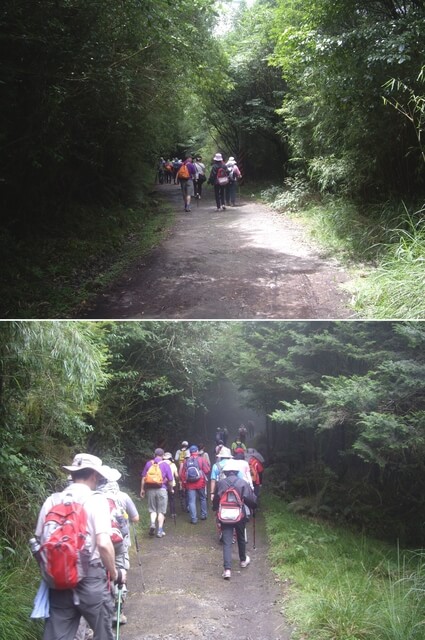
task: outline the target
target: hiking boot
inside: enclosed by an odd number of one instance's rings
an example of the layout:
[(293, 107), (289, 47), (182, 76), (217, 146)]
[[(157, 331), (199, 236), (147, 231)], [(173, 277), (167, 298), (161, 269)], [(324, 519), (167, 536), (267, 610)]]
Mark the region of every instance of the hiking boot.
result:
[(222, 207), (222, 210), (226, 210), (226, 206), (222, 205), (221, 209)]
[(231, 576), (231, 570), (229, 569), (225, 569), (222, 575), (223, 578), (229, 580)]
[(240, 564), (241, 567), (243, 568), (247, 567), (250, 563), (250, 558), (247, 554), (246, 557), (245, 561), (241, 561)]
[(149, 536), (153, 537), (155, 534), (155, 526), (153, 525), (151, 525), (149, 529)]
[(120, 625), (123, 625), (127, 623), (127, 618), (125, 614), (121, 613), (120, 616)]
[(157, 533), (157, 537), (160, 538), (166, 535), (164, 531), (161, 529), (159, 529)]

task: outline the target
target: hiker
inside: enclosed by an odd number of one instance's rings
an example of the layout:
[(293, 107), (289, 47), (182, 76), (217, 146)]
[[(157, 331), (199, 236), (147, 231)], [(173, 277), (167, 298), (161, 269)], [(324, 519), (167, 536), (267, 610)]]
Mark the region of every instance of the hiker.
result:
[(163, 459), (164, 453), (164, 449), (156, 448), (154, 454), (154, 458), (146, 463), (142, 472), (140, 496), (143, 500), (147, 489), (148, 495), (148, 509), (150, 516), (149, 536), (153, 537), (155, 534), (156, 522), (157, 524), (157, 537), (162, 538), (165, 534), (163, 527), (167, 510), (168, 497), (167, 486), (172, 493), (174, 491), (172, 484), (173, 479), (170, 467)]
[(244, 424), (241, 424), (238, 430), (238, 435), (240, 440), (244, 445), (246, 442), (247, 430)]
[(170, 467), (172, 474), (173, 479), (172, 482), (172, 487), (173, 491), (168, 489), (168, 503), (170, 507), (170, 514), (172, 518), (176, 518), (175, 497), (175, 487), (179, 481), (179, 477), (177, 467), (174, 461), (170, 452), (164, 452), (164, 459)]
[(256, 450), (252, 448), (248, 448), (247, 452), (245, 456), (247, 461), (249, 465), (251, 476), (254, 488), (254, 492), (258, 499), (262, 485), (263, 476), (264, 468), (264, 458)]
[(210, 480), (210, 491), (211, 501), (213, 498), (216, 484), (218, 480), (224, 478), (223, 468), (227, 462), (232, 456), (230, 449), (226, 447), (222, 446), (216, 455), (216, 461), (212, 467), (211, 471)]
[(197, 445), (192, 445), (189, 450), (190, 455), (186, 460), (182, 468), (180, 475), (182, 483), (186, 490), (187, 500), (190, 516), (190, 522), (195, 525), (198, 521), (197, 510), (197, 498), (199, 498), (200, 506), (200, 520), (207, 520), (207, 504), (206, 491), (208, 476), (210, 472), (210, 466), (204, 457), (199, 456), (199, 451)]
[(194, 194), (194, 181), (196, 177), (196, 172), (194, 164), (192, 162), (192, 156), (188, 155), (182, 165), (178, 171), (177, 175), (181, 188), (184, 204), (184, 208), (185, 212), (190, 212), (191, 210), (190, 206), (191, 202), (191, 198)]
[(226, 164), (229, 171), (229, 181), (227, 185), (226, 184), (225, 195), (226, 205), (235, 207), (236, 197), (236, 190), (238, 181), (242, 176), (234, 157), (230, 156)]
[(233, 456), (235, 449), (240, 448), (241, 448), (245, 451), (244, 452), (246, 451), (246, 446), (242, 441), (239, 435), (235, 438), (235, 440), (231, 445), (231, 451)]
[(164, 170), (165, 161), (163, 157), (161, 156), (158, 162), (157, 167), (157, 178), (159, 183), (163, 185), (164, 179), (164, 174), (165, 168)]
[(213, 510), (217, 511), (217, 516), (221, 524), (223, 551), (223, 578), (228, 580), (231, 576), (233, 531), (235, 530), (240, 564), (242, 568), (248, 567), (251, 558), (246, 554), (246, 545), (245, 534), (246, 518), (245, 505), (254, 512), (256, 504), (256, 496), (246, 481), (238, 477), (238, 468), (234, 460), (228, 460), (223, 469), (225, 478), (218, 481), (215, 487), (213, 503)]
[(214, 186), (214, 191), (217, 209), (217, 211), (226, 209), (225, 202), (225, 188), (229, 181), (229, 171), (225, 164), (221, 153), (216, 153), (213, 159), (213, 163), (210, 174), (208, 179), (208, 183)]
[(206, 177), (205, 172), (206, 172), (205, 165), (202, 161), (202, 156), (197, 156), (194, 163), (196, 174), (194, 182), (194, 194), (197, 199), (201, 199), (202, 195), (202, 184), (206, 181)]
[[(72, 520), (76, 523), (77, 529), (87, 531), (84, 548), (77, 552), (81, 560), (82, 576), (76, 585), (70, 582), (71, 576), (68, 571), (60, 571), (63, 565), (54, 554), (61, 553), (61, 561), (66, 559), (66, 550), (63, 545), (53, 544), (51, 553), (46, 547), (42, 554), (50, 556), (46, 565), (51, 571), (50, 581), (52, 585), (48, 591), (49, 604), (49, 616), (46, 620), (44, 629), (43, 640), (74, 640), (82, 615), (94, 632), (94, 637), (103, 640), (113, 640), (112, 625), (113, 602), (110, 590), (110, 582), (124, 585), (126, 581), (126, 570), (116, 568), (114, 549), (111, 539), (111, 527), (110, 510), (106, 497), (96, 490), (102, 479), (107, 477), (108, 470), (103, 466), (100, 457), (85, 453), (80, 453), (75, 456), (71, 465), (63, 467), (71, 473), (72, 483), (62, 492), (51, 495), (44, 503), (39, 514), (35, 534), (42, 546), (52, 535), (51, 508), (55, 506), (59, 510), (66, 509), (69, 503), (83, 506), (80, 516), (67, 516), (68, 521)], [(55, 535), (59, 535), (61, 529), (57, 527)], [(73, 584), (67, 589), (66, 584)]]
[(177, 182), (177, 174), (182, 164), (182, 161), (177, 158), (174, 158), (172, 162), (173, 168), (173, 182), (176, 186)]
[(170, 159), (168, 159), (164, 164), (164, 171), (165, 179), (167, 184), (171, 184), (173, 173), (173, 165)]
[[(128, 571), (130, 567), (129, 548), (131, 545), (129, 526), (129, 522), (135, 523), (139, 521), (139, 515), (136, 507), (130, 496), (125, 492), (121, 491), (118, 482), (121, 477), (121, 473), (116, 469), (111, 468), (108, 472), (109, 480), (100, 485), (99, 489), (105, 494), (110, 505), (112, 520), (112, 539), (115, 551), (115, 562), (117, 569), (124, 569)], [(127, 585), (124, 585), (121, 592), (120, 626), (127, 623), (127, 618), (122, 609), (124, 603), (127, 595)], [(112, 622), (116, 625), (119, 596), (118, 589), (116, 586), (114, 595), (115, 597), (115, 608)], [(122, 541), (119, 540), (116, 532), (114, 545), (114, 531), (118, 527), (122, 537)], [(113, 510), (119, 510), (117, 515)]]
[(208, 453), (205, 449), (205, 445), (203, 444), (199, 444), (198, 446), (199, 456), (205, 458), (205, 459), (210, 467), (211, 467), (211, 465), (210, 458)]
[(247, 482), (250, 486), (253, 491), (254, 488), (253, 483), (251, 475), (249, 463), (245, 458), (246, 452), (243, 448), (237, 447), (233, 453), (233, 458), (236, 464), (239, 469), (241, 475)]
[(178, 471), (179, 472), (180, 472), (180, 468), (183, 463), (184, 463), (186, 454), (187, 451), (189, 446), (189, 442), (187, 440), (183, 440), (185, 441), (182, 441), (180, 447), (176, 452), (174, 458)]

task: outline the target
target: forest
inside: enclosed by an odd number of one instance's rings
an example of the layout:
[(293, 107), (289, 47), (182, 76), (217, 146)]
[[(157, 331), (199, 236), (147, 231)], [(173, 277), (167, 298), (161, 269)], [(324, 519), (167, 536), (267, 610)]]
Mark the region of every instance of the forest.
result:
[(267, 418), (257, 421), (252, 443), (265, 457), (262, 509), (270, 541), (270, 560), (286, 585), (296, 581), (286, 614), (312, 634), (295, 637), (347, 640), (421, 639), (423, 616), (424, 464), (425, 325), (419, 322), (349, 322), (339, 321), (293, 322), (50, 321), (9, 321), (0, 323), (1, 444), (0, 449), (0, 592), (2, 599), (0, 634), (13, 640), (40, 640), (40, 627), (28, 619), (37, 584), (37, 569), (27, 549), (40, 506), (49, 493), (62, 487), (67, 477), (62, 469), (78, 451), (90, 451), (122, 472), (124, 486), (137, 495), (140, 471), (158, 443), (174, 452), (183, 438), (204, 443), (212, 456), (217, 424), (208, 418), (219, 404), (231, 438), (239, 426), (234, 410), (228, 410), (224, 390), (230, 383), (238, 393), (241, 406)]
[(309, 205), (348, 252), (383, 267), (365, 298), (377, 299), (373, 317), (423, 318), (420, 283), (423, 279), (424, 125), (424, 4), (423, 0), (315, 0), (306, 4), (295, 0), (218, 1), (204, 0), (121, 0), (5, 0), (0, 10), (2, 72), (0, 185), (3, 216), (0, 231), (0, 244), (4, 261), (2, 280), (4, 317), (46, 317), (44, 306), (52, 284), (78, 289), (77, 267), (101, 272), (106, 256), (119, 251), (125, 238), (136, 236), (141, 240), (150, 234), (154, 210), (151, 194), (158, 157), (183, 156), (188, 150), (210, 159), (217, 148), (237, 158), (247, 184), (263, 184), (265, 196), (282, 212)]
[[(244, 404), (267, 416), (265, 430), (257, 430), (255, 444), (267, 459), (267, 472), (273, 492), (302, 513), (363, 529), (379, 537), (413, 546), (423, 543), (425, 521), (424, 496), (425, 327), (420, 323), (272, 322), (233, 323), (217, 322), (16, 322), (0, 324), (1, 397), (0, 538), (7, 546), (27, 537), (38, 507), (46, 493), (64, 481), (59, 466), (79, 450), (88, 449), (122, 471), (129, 484), (137, 489), (139, 470), (159, 443), (174, 452), (182, 438), (204, 442), (212, 452), (216, 425), (205, 428), (205, 414), (211, 406), (211, 384), (228, 379), (243, 393)], [(235, 435), (237, 426), (228, 415), (230, 435)]]

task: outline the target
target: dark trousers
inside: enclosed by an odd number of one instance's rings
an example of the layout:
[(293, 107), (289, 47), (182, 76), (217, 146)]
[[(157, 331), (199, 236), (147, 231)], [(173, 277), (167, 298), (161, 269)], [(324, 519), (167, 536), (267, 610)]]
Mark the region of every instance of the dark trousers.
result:
[(112, 629), (113, 599), (108, 586), (107, 576), (105, 570), (100, 568), (90, 568), (89, 575), (82, 580), (74, 590), (62, 590), (50, 589), (50, 617), (46, 619), (43, 640), (73, 640), (78, 628), (81, 616), (84, 616), (94, 633), (94, 640), (114, 640)]
[(214, 191), (217, 208), (218, 209), (225, 205), (225, 186), (217, 185), (215, 183), (214, 187)]
[(246, 561), (245, 521), (245, 518), (235, 524), (221, 524), (223, 551), (223, 563), (224, 569), (231, 569), (232, 561), (233, 531), (235, 528), (237, 541), (239, 557), (240, 561)]

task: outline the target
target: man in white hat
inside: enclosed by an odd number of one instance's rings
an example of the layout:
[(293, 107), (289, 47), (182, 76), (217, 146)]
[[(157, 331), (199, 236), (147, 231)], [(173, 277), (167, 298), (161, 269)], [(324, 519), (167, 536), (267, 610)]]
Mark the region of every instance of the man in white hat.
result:
[(126, 570), (116, 570), (115, 557), (111, 536), (111, 522), (109, 505), (105, 496), (95, 491), (100, 482), (104, 479), (108, 480), (108, 469), (97, 456), (85, 453), (75, 455), (72, 465), (63, 467), (71, 474), (72, 482), (63, 492), (54, 494), (47, 499), (40, 510), (35, 534), (42, 544), (48, 534), (45, 525), (46, 516), (52, 507), (68, 501), (83, 504), (87, 517), (87, 535), (84, 550), (87, 562), (82, 578), (74, 589), (66, 589), (49, 588), (49, 604), (50, 612), (45, 624), (43, 640), (73, 640), (77, 632), (81, 615), (85, 618), (94, 632), (94, 638), (105, 640), (113, 640), (112, 625), (113, 603), (108, 580), (108, 573), (112, 583), (124, 584), (126, 580)]

